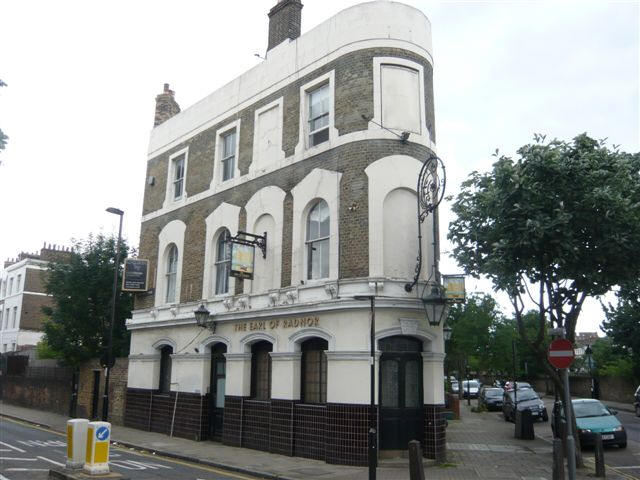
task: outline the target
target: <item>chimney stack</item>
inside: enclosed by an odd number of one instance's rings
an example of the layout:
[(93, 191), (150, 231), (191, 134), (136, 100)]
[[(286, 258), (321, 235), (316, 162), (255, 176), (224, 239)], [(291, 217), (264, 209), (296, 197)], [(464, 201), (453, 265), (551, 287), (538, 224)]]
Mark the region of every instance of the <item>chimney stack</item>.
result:
[(279, 0), (277, 4), (272, 8), (268, 14), (269, 18), (268, 51), (281, 43), (288, 38), (292, 40), (300, 36), (301, 30), (301, 10), (303, 6), (300, 0)]
[(156, 96), (156, 103), (154, 123), (154, 128), (180, 112), (180, 108), (174, 97), (174, 91), (170, 90), (168, 83), (164, 83), (164, 92)]

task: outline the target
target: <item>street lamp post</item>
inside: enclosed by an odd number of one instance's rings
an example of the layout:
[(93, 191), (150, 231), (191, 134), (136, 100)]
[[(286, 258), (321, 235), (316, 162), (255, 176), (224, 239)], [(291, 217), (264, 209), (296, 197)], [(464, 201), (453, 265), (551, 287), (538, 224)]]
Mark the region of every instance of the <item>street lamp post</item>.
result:
[(357, 295), (353, 297), (355, 300), (370, 301), (371, 314), (370, 331), (370, 402), (369, 421), (368, 444), (368, 458), (369, 480), (376, 480), (377, 454), (377, 430), (375, 410), (375, 295)]
[(119, 216), (119, 230), (116, 248), (116, 257), (114, 267), (114, 276), (112, 289), (111, 310), (111, 317), (108, 334), (108, 339), (105, 366), (105, 382), (103, 396), (102, 421), (107, 421), (109, 412), (109, 388), (110, 370), (114, 364), (112, 359), (113, 339), (113, 328), (115, 321), (116, 298), (118, 274), (120, 258), (120, 250), (123, 218), (124, 212), (114, 207), (108, 207), (106, 211)]
[(584, 354), (587, 360), (590, 378), (591, 388), (591, 398), (597, 398), (594, 379), (592, 369), (592, 358), (593, 352), (590, 345), (587, 345)]
[(451, 393), (451, 386), (449, 372), (449, 363), (446, 357), (447, 348), (446, 347), (447, 342), (450, 340), (452, 334), (452, 330), (447, 324), (443, 328), (443, 334), (445, 345), (445, 364), (444, 362), (445, 367), (446, 389), (447, 393)]

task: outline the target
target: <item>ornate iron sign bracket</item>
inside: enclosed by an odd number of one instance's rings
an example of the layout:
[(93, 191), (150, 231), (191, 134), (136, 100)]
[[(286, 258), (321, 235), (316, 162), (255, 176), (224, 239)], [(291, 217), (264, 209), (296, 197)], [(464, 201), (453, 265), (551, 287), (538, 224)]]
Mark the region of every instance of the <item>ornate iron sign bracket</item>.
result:
[[(263, 258), (266, 258), (267, 238), (267, 231), (262, 236), (242, 231), (238, 231), (237, 235), (233, 237), (229, 237), (228, 242), (236, 243), (244, 245), (255, 246), (261, 249)], [(251, 239), (247, 239), (246, 237), (251, 237)]]
[(417, 262), (413, 282), (405, 284), (405, 290), (410, 293), (418, 281), (422, 266), (422, 238), (421, 225), (429, 214), (433, 213), (443, 198), (446, 184), (446, 174), (444, 164), (440, 158), (435, 155), (431, 155), (423, 164), (418, 177), (417, 190), (417, 209), (418, 231), (418, 249)]

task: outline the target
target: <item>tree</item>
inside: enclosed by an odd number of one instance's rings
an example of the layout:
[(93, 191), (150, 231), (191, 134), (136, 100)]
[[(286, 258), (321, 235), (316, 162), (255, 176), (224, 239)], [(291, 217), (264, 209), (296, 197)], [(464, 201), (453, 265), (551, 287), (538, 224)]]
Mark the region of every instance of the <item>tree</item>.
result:
[[(43, 348), (64, 364), (76, 367), (88, 359), (99, 357), (105, 352), (111, 316), (111, 303), (117, 238), (98, 235), (87, 240), (74, 242), (73, 252), (68, 262), (51, 263), (49, 267), (46, 282), (46, 291), (53, 297), (53, 307), (44, 307), (44, 313), (49, 317), (44, 323)], [(121, 281), (119, 279), (117, 290), (115, 320), (113, 331), (113, 356), (127, 356), (129, 347), (129, 335), (125, 326), (125, 320), (130, 317), (133, 304), (133, 296), (120, 290)], [(121, 280), (123, 264), (129, 250), (124, 240), (121, 245), (119, 275)]]
[(592, 346), (593, 356), (593, 363), (592, 370), (594, 375), (599, 376), (607, 376), (629, 378), (633, 378), (632, 363), (629, 354), (625, 349), (615, 345), (613, 340), (608, 337), (597, 339)]
[(449, 363), (449, 367), (462, 373), (462, 365), (467, 363), (471, 370), (478, 372), (486, 371), (490, 364), (490, 357), (485, 353), (489, 351), (491, 340), (491, 332), (495, 324), (502, 316), (496, 302), (490, 295), (481, 293), (469, 295), (465, 303), (452, 305), (447, 318), (447, 323), (453, 331), (447, 347), (447, 356)]
[[(538, 358), (546, 358), (547, 326), (564, 327), (569, 341), (575, 341), (575, 328), (583, 303), (588, 296), (602, 295), (618, 285), (640, 277), (640, 177), (640, 154), (631, 154), (609, 149), (604, 141), (597, 141), (583, 134), (568, 142), (556, 140), (546, 143), (544, 136), (534, 135), (535, 143), (523, 146), (517, 151), (519, 158), (515, 161), (496, 152), (497, 161), (489, 173), (473, 172), (463, 184), (452, 208), (457, 217), (450, 225), (448, 237), (454, 244), (453, 255), (467, 273), (476, 277), (485, 276), (492, 280), (495, 289), (506, 292), (512, 304), (520, 336)], [(527, 298), (537, 306), (538, 318), (534, 335), (526, 330), (523, 318)], [(558, 373), (544, 360), (545, 369), (559, 391), (563, 391)]]
[(603, 329), (607, 335), (611, 338), (616, 346), (623, 352), (626, 362), (630, 363), (629, 367), (632, 372), (627, 372), (627, 376), (631, 373), (636, 379), (640, 379), (640, 334), (637, 333), (640, 329), (640, 278), (637, 278), (635, 282), (623, 285), (617, 293), (617, 306), (610, 305), (603, 307), (605, 311), (606, 319), (603, 323)]

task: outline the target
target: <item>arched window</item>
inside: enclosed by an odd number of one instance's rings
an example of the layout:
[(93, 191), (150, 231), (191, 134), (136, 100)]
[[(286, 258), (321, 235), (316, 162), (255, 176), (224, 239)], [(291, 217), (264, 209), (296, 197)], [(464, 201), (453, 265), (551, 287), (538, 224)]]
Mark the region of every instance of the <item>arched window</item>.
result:
[(160, 350), (160, 362), (159, 385), (158, 389), (160, 393), (170, 393), (171, 375), (171, 355), (173, 352), (173, 348), (168, 345), (164, 345)]
[(216, 277), (215, 284), (215, 295), (228, 293), (229, 287), (229, 279), (231, 259), (231, 245), (229, 242), (230, 234), (228, 230), (224, 229), (220, 234), (216, 243), (216, 249), (215, 272)]
[(175, 302), (176, 298), (176, 282), (177, 276), (178, 254), (178, 250), (176, 244), (170, 244), (166, 264), (165, 282), (166, 286), (165, 302), (170, 303)]
[(302, 376), (301, 383), (301, 398), (304, 403), (326, 403), (327, 383), (327, 357), (325, 352), (328, 348), (328, 341), (318, 338), (313, 338), (303, 342), (301, 346), (302, 354), (302, 367), (301, 372)]
[(267, 341), (258, 341), (252, 345), (251, 350), (252, 354), (251, 363), (251, 397), (256, 400), (269, 400), (271, 395), (271, 358), (269, 354), (273, 348), (272, 344)]
[(329, 278), (329, 256), (330, 216), (328, 204), (323, 200), (318, 200), (309, 212), (307, 219), (307, 231), (306, 235), (307, 257), (307, 278), (311, 279)]

